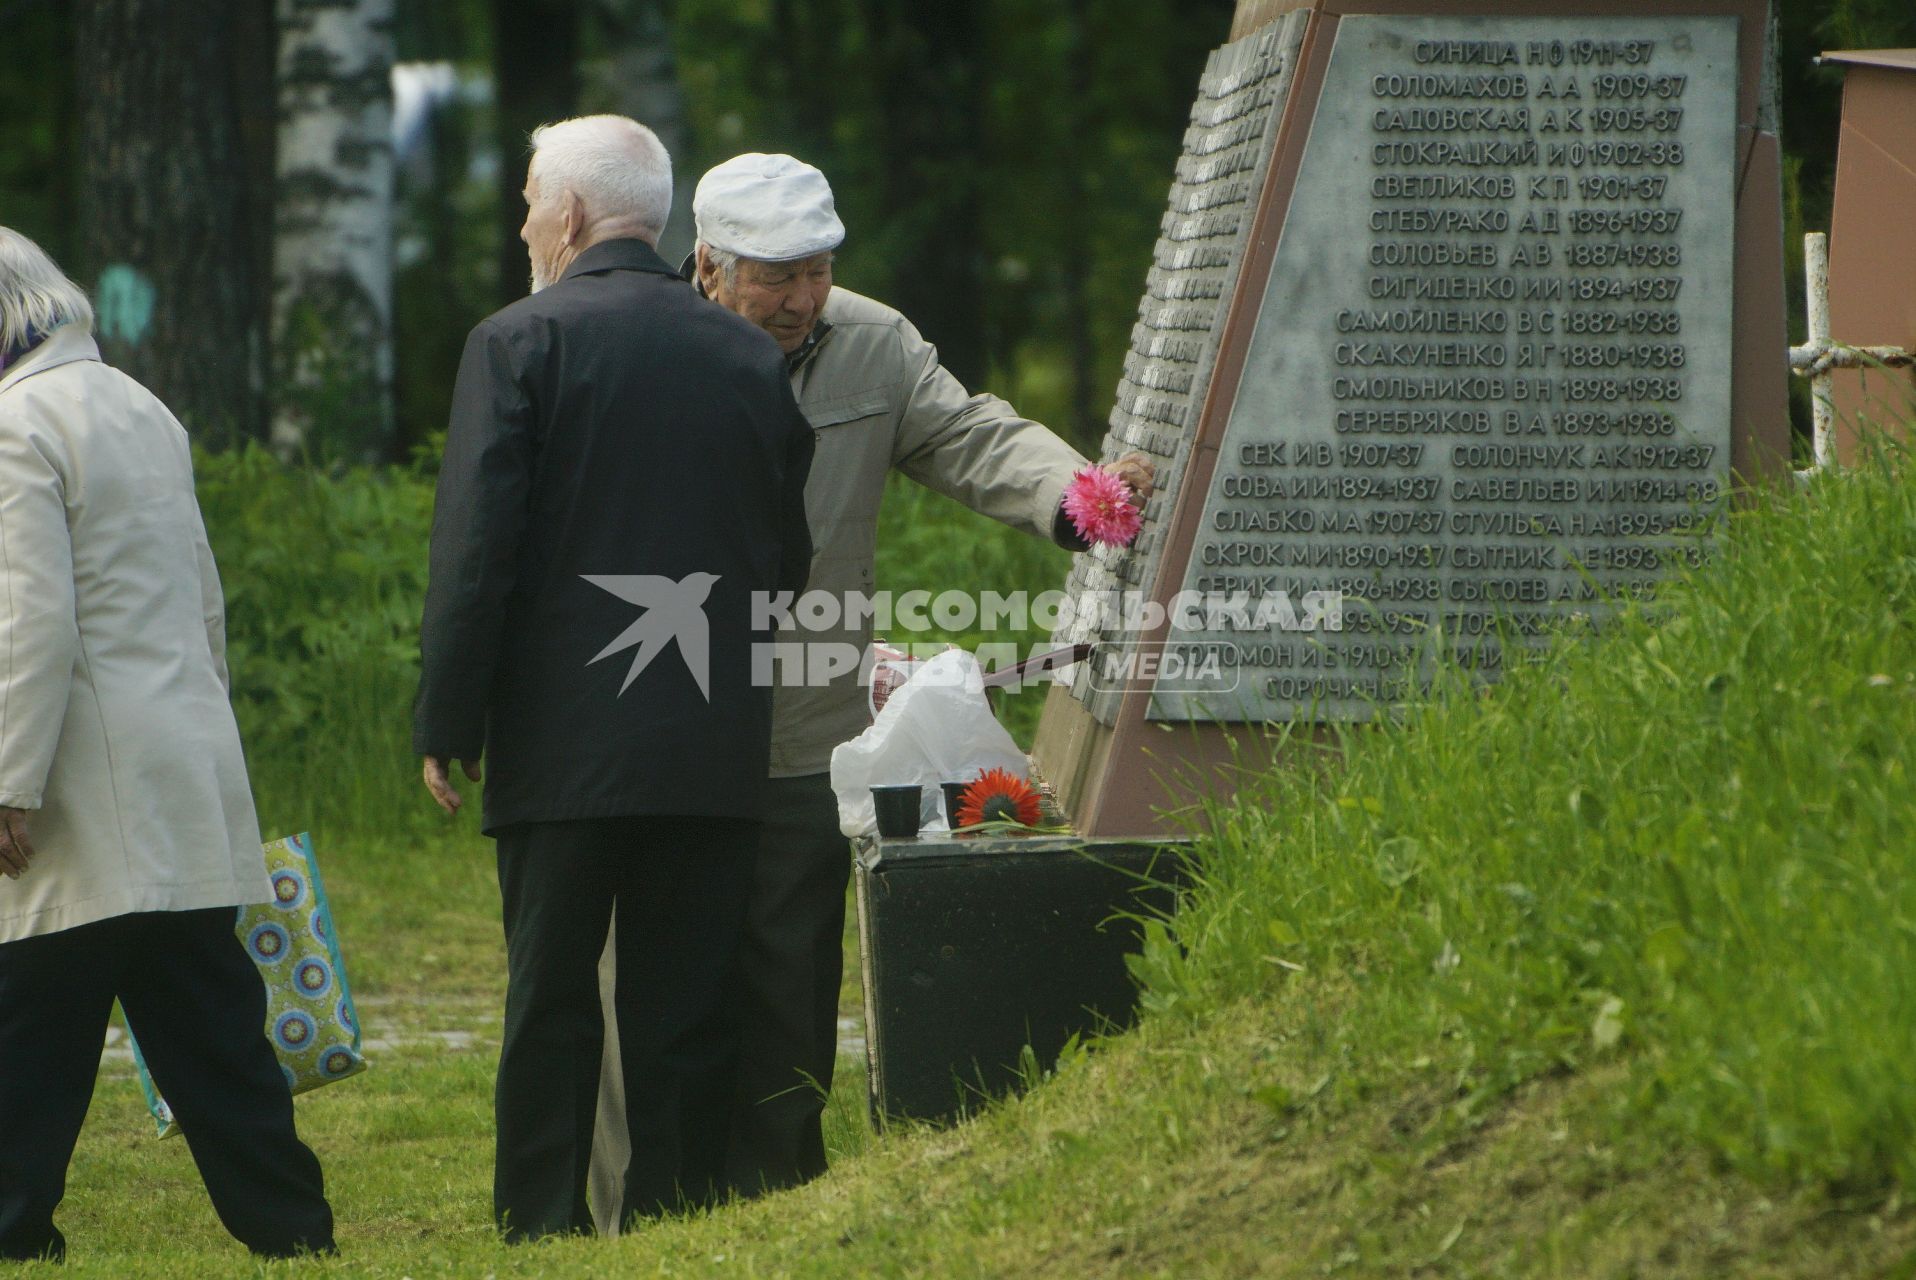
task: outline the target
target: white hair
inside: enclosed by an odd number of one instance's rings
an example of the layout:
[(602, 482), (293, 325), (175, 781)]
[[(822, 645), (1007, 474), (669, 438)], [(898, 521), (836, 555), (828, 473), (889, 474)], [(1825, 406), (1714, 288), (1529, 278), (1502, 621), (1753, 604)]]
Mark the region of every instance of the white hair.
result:
[(588, 221), (633, 221), (643, 237), (655, 243), (664, 229), (670, 210), (673, 190), (670, 155), (652, 130), (622, 115), (597, 115), (569, 119), (537, 128), (531, 135), (532, 157), (529, 170), (543, 201), (569, 189), (581, 199)]
[(0, 225), (0, 352), (24, 347), (30, 333), (45, 334), (64, 325), (81, 323), (90, 331), (94, 322), (94, 311), (83, 290), (68, 278), (44, 251), (29, 238), (9, 228)]

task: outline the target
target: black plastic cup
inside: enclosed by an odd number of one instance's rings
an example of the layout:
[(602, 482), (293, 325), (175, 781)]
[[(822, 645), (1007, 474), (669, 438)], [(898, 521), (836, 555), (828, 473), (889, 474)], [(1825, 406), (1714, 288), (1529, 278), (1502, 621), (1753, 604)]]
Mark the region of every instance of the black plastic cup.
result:
[(941, 785), (944, 796), (946, 815), (950, 829), (955, 831), (961, 828), (959, 813), (963, 792), (971, 785), (967, 782), (944, 781)]
[(891, 784), (871, 786), (879, 835), (889, 838), (912, 838), (919, 834), (921, 821), (922, 788), (920, 784)]

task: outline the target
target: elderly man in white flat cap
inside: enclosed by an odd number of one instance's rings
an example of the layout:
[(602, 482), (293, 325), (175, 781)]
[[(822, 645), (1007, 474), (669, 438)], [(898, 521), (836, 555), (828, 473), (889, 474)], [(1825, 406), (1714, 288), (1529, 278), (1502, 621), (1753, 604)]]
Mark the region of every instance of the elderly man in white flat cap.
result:
[[(715, 166), (698, 184), (694, 202), (698, 241), (690, 265), (701, 292), (770, 333), (786, 354), (795, 393), (817, 441), (805, 498), (815, 550), (808, 590), (836, 594), (872, 591), (878, 513), (887, 474), (894, 469), (988, 517), (1075, 550), (1085, 548), (1060, 508), (1066, 484), (1087, 461), (1065, 441), (994, 395), (969, 392), (940, 364), (936, 350), (899, 311), (833, 284), (833, 253), (845, 238), (828, 181), (818, 169), (786, 155), (749, 153)], [(820, 1120), (835, 1068), (845, 895), (851, 863), (828, 776), (832, 748), (860, 734), (870, 721), (865, 693), (854, 671), (824, 687), (778, 687), (774, 696), (771, 797), (762, 831), (744, 949), (744, 1033), (727, 1175), (741, 1196), (801, 1183), (826, 1171)], [(593, 1171), (594, 1204), (617, 1205), (624, 1133), (616, 1069), (605, 1074)], [(855, 620), (834, 633), (807, 630), (806, 641), (868, 646), (870, 625)], [(1127, 455), (1111, 468), (1142, 496), (1153, 478), (1143, 455)]]

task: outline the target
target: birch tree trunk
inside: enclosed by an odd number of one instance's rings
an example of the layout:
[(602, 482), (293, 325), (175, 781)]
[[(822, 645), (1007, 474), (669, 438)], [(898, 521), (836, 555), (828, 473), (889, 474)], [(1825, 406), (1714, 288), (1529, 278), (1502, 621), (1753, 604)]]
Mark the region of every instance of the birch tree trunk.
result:
[(279, 119), (274, 260), (273, 329), (274, 400), (271, 443), (283, 457), (312, 452), (361, 460), (379, 459), (392, 443), (392, 253), (393, 171), (390, 83), (394, 0), (279, 0)]
[(215, 449), (264, 435), (264, 246), (270, 227), (270, 154), (253, 145), (247, 122), (270, 119), (272, 102), (266, 79), (249, 73), (271, 57), (271, 0), (211, 0), (187, 5), (158, 0), (85, 0), (73, 8), (79, 151), (79, 261), (65, 265), (93, 288), (102, 354), (165, 401), (200, 443)]

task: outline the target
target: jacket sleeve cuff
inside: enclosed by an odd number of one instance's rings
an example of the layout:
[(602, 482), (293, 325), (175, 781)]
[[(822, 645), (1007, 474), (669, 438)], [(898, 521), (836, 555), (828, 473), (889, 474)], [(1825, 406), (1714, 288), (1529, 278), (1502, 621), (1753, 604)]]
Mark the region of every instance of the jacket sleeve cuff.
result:
[(28, 810), (38, 810), (43, 805), (43, 793), (24, 793), (0, 792), (0, 807)]
[(1056, 510), (1052, 532), (1052, 539), (1058, 545), (1075, 553), (1082, 553), (1091, 550), (1091, 543), (1081, 536), (1070, 518), (1060, 505)]
[(481, 758), (483, 753), (483, 743), (466, 745), (467, 750), (456, 744), (457, 740), (439, 736), (435, 736), (416, 730), (413, 736), (413, 751), (416, 756), (430, 756), (443, 760), (475, 761)]
[(1089, 543), (1079, 537), (1075, 528), (1062, 509), (1064, 492), (1075, 472), (1089, 464), (1080, 459), (1071, 469), (1059, 471), (1048, 477), (1038, 486), (1032, 523), (1035, 528), (1048, 529), (1054, 542), (1067, 550), (1081, 552), (1089, 549)]

